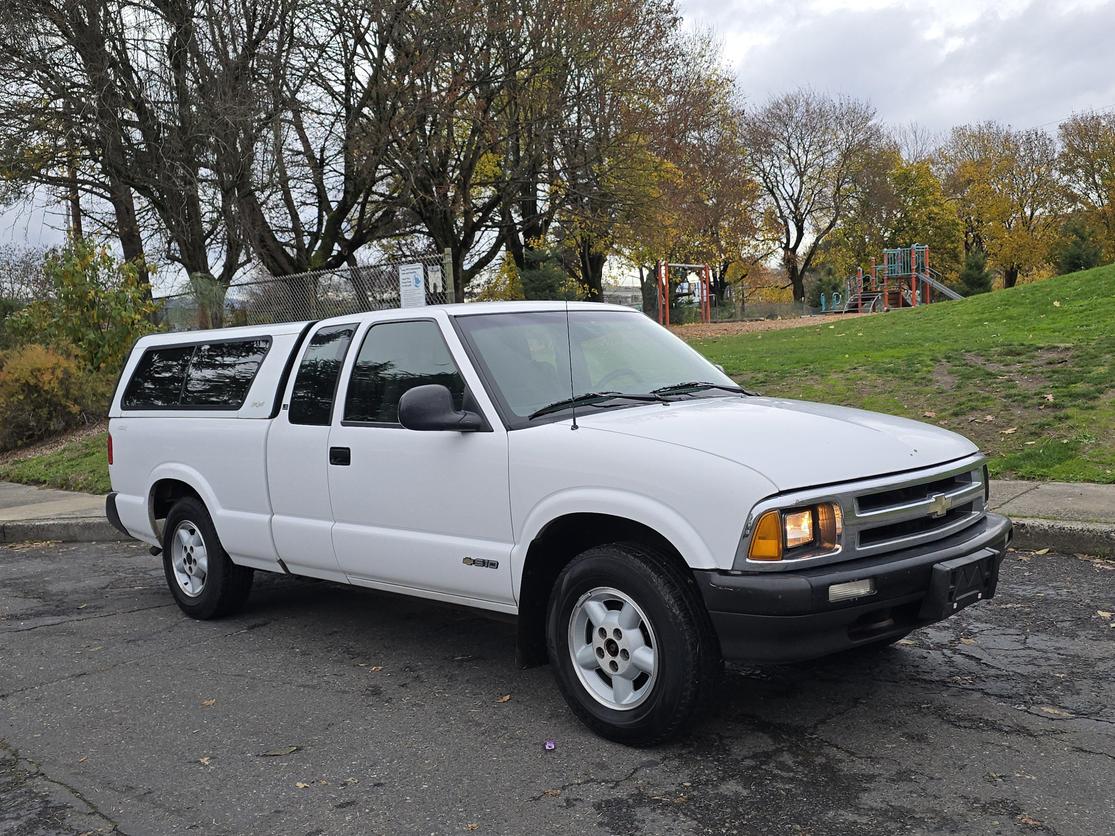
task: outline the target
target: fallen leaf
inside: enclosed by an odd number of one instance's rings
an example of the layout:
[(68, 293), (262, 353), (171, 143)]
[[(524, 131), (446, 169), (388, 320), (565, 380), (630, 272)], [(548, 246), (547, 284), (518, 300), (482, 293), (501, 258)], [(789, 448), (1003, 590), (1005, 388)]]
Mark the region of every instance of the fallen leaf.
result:
[(211, 758), (210, 756), (205, 756), (200, 758), (198, 762), (202, 765), (208, 766), (210, 764)]
[(78, 605), (77, 609), (83, 609), (87, 607), (89, 605), (85, 603)]
[(512, 698), (512, 694), (506, 694), (497, 698), (497, 703), (505, 703), (509, 702)]
[(1061, 305), (1060, 301), (1056, 300), (1053, 301), (1053, 306), (1059, 308)]
[(936, 417), (936, 413), (932, 411), (926, 411), (924, 412), (923, 413), (923, 417), (931, 418)]
[(902, 638), (897, 643), (898, 645), (909, 646), (917, 646), (915, 641), (911, 640), (907, 638)]
[(1049, 548), (1045, 548), (1038, 550), (1034, 551), (1033, 554), (1038, 555), (1044, 555), (1050, 553), (1051, 549)]
[(1109, 611), (1097, 610), (1096, 615), (1105, 620), (1111, 620), (1113, 616), (1113, 613)]
[(1012, 434), (1017, 432), (1017, 427), (1012, 427), (1002, 430), (1001, 429), (1001, 433), (1006, 434)]
[(1044, 397), (1045, 401), (1049, 402), (1053, 402), (1054, 400), (1054, 396), (1052, 393), (1048, 393), (1044, 395)]
[(995, 417), (991, 415), (986, 415), (983, 420), (986, 422), (993, 422), (995, 421)]
[(465, 830), (470, 832), (478, 830), (479, 826), (479, 823), (469, 823), (465, 825)]
[(292, 754), (300, 750), (300, 746), (292, 745), (291, 746), (283, 747), (258, 754), (259, 757), (280, 757)]
[(960, 643), (966, 645), (970, 646), (976, 644), (976, 640), (972, 638), (968, 637), (960, 637)]
[(310, 783), (300, 782), (296, 782), (295, 787), (301, 789), (307, 789), (311, 787)]
[(1038, 442), (1032, 441), (1027, 441), (1023, 443), (1027, 446), (1031, 446), (1036, 444)]
[(547, 789), (543, 791), (543, 795), (547, 797), (555, 798), (561, 795), (561, 789)]
[(217, 701), (215, 698), (210, 698), (202, 701), (201, 704), (204, 707), (211, 707), (215, 705)]
[[(1018, 822), (1024, 825), (1037, 827), (1041, 827), (1043, 826), (1042, 822), (1026, 814), (1022, 814), (1017, 817)], [(1055, 302), (1054, 304), (1060, 304)]]
[(88, 756), (82, 756), (78, 761), (78, 763), (83, 763), (87, 761), (88, 760)]
[(1070, 718), (1075, 716), (1070, 712), (1055, 706), (1039, 706), (1039, 711), (1049, 716), (1061, 718)]
[(369, 668), (370, 672), (380, 672), (383, 670), (383, 666), (376, 665)]

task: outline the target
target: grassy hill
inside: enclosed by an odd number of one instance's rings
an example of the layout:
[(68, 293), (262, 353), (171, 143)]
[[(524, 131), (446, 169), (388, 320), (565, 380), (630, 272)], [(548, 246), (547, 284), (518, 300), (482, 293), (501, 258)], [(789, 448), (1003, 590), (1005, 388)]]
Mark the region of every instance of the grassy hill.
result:
[(992, 456), (992, 474), (1005, 477), (1115, 483), (1115, 269), (1113, 265), (963, 300), (781, 331), (693, 340), (692, 344), (746, 386), (766, 394), (832, 402), (911, 417), (952, 429), (973, 439)]

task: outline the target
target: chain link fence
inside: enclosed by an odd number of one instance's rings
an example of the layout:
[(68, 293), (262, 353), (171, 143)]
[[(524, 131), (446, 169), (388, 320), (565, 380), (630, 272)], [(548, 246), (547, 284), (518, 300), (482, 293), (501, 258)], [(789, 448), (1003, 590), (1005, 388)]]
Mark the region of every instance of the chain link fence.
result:
[(367, 311), (422, 305), (444, 304), (452, 299), (452, 280), (441, 254), (283, 276), (239, 280), (226, 287), (211, 281), (191, 279), (188, 290), (156, 298), (160, 326), (176, 331), (315, 320)]

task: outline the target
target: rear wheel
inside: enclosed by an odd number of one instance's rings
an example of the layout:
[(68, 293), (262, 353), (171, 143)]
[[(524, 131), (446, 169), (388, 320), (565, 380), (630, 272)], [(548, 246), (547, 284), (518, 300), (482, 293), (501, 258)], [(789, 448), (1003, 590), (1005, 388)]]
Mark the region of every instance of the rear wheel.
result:
[(713, 688), (721, 665), (716, 641), (698, 596), (684, 572), (665, 556), (637, 544), (612, 544), (587, 550), (572, 561), (559, 576), (550, 599), (547, 623), (548, 648), (562, 694), (578, 717), (601, 736), (627, 743), (648, 744), (663, 740), (681, 731)]
[(164, 531), (163, 560), (167, 583), (179, 607), (190, 616), (199, 619), (211, 619), (231, 614), (242, 608), (248, 596), (253, 578), (253, 569), (238, 566), (232, 562), (221, 545), (209, 513), (199, 499), (185, 498), (175, 503), (167, 517)]

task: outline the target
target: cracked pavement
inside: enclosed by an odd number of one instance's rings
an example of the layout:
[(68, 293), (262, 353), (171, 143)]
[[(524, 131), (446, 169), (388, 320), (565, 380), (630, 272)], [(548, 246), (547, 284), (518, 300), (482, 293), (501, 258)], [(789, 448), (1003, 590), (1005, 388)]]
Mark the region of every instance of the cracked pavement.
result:
[(644, 834), (1113, 833), (1115, 827), (1115, 562), (1054, 554), (1007, 556), (997, 597), (914, 634), (895, 648), (782, 667), (730, 667), (714, 709), (680, 743), (648, 749), (627, 748), (595, 738), (572, 718), (546, 668), (516, 669), (513, 626), (465, 610), (347, 587), (258, 573), (249, 608), (239, 617), (204, 624), (182, 616), (166, 591), (160, 563), (138, 545), (107, 543), (0, 548), (0, 832), (22, 836), (62, 833), (557, 833)]

